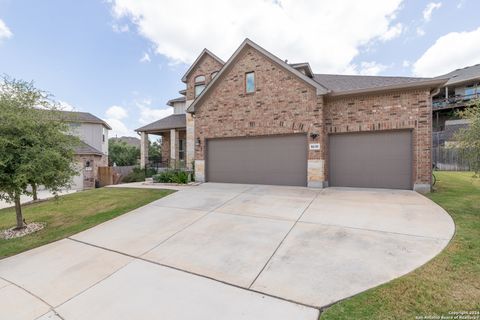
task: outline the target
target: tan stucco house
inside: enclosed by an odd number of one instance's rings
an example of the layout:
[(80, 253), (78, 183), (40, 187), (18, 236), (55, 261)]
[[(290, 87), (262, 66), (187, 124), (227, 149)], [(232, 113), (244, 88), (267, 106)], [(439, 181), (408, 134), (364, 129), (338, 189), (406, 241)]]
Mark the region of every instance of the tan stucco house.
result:
[(432, 112), (432, 97), (447, 80), (442, 78), (424, 78), (315, 74), (307, 63), (289, 63), (275, 56), (247, 38), (225, 63), (206, 48), (181, 78), (186, 86), (179, 97), (168, 102), (174, 109), (174, 114), (136, 130), (142, 137), (142, 166), (148, 161), (147, 142), (149, 134), (162, 135), (162, 156), (169, 163), (182, 163), (189, 168), (194, 164), (196, 181), (290, 185), (317, 187), (337, 186), (410, 189), (428, 193), (431, 182)]
[(80, 138), (81, 142), (75, 149), (75, 156), (76, 166), (78, 170), (78, 175), (73, 178), (72, 184), (71, 188), (77, 190), (90, 189), (95, 187), (95, 181), (98, 180), (98, 167), (103, 167), (108, 166), (108, 131), (112, 129), (106, 122), (90, 113), (84, 112), (80, 112), (62, 111), (63, 120), (69, 124), (70, 129), (69, 133)]

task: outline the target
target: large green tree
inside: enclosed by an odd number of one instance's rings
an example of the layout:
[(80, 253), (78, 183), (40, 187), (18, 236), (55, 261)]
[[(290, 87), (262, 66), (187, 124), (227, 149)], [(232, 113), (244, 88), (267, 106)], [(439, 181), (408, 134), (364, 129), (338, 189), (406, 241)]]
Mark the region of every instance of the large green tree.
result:
[(461, 129), (456, 135), (458, 142), (458, 146), (463, 152), (466, 156), (469, 162), (472, 169), (477, 176), (480, 172), (480, 102), (477, 102), (477, 104), (462, 111), (457, 114), (462, 118), (469, 120), (469, 124), (467, 128)]
[(74, 166), (74, 149), (79, 139), (68, 134), (69, 128), (57, 106), (48, 94), (34, 87), (33, 83), (8, 78), (4, 78), (0, 85), (0, 198), (14, 203), (16, 212), (17, 228), (25, 227), (20, 200), (21, 195), (32, 195), (31, 186), (35, 189), (37, 185), (42, 185), (55, 194), (61, 189), (69, 186), (72, 178), (76, 173)]
[(109, 141), (109, 160), (112, 165), (115, 164), (118, 166), (127, 166), (136, 165), (138, 160), (140, 157), (140, 150), (137, 146), (130, 145), (123, 141), (112, 140)]

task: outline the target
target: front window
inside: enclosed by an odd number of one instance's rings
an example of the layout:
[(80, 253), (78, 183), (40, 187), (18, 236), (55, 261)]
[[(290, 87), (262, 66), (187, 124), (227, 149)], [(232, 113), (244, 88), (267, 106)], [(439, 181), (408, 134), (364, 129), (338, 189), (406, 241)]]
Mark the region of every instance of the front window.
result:
[(194, 83), (195, 82), (194, 90), (195, 98), (199, 96), (201, 94), (205, 87), (205, 76), (202, 75), (195, 77)]
[(245, 89), (246, 93), (254, 93), (255, 89), (255, 76), (254, 72), (249, 72), (245, 74)]
[(195, 86), (195, 98), (199, 96), (201, 94), (205, 87), (205, 84), (198, 84), (196, 85)]

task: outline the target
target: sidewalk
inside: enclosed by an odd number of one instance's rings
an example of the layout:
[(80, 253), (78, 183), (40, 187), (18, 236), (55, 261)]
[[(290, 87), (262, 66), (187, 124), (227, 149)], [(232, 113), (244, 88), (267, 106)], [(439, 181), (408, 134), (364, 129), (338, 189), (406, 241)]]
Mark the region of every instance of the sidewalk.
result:
[[(54, 197), (54, 195), (50, 192), (46, 190), (41, 190), (37, 192), (38, 198), (38, 199), (42, 200), (43, 199), (48, 199)], [(14, 202), (10, 203), (3, 200), (0, 200), (0, 209), (2, 209), (14, 206)], [(33, 201), (33, 198), (30, 196), (21, 195), (21, 202), (22, 204)], [(77, 191), (75, 190), (67, 190), (59, 192), (59, 195), (63, 195), (73, 193)]]

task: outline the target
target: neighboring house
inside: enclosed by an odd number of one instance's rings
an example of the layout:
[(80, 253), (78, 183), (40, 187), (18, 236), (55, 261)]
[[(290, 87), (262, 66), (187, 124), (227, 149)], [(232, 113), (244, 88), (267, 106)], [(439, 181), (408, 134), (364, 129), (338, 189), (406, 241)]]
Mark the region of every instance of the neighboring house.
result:
[(465, 120), (458, 120), (455, 115), (456, 111), (461, 110), (472, 105), (480, 100), (480, 64), (458, 69), (437, 78), (447, 78), (448, 80), (441, 89), (438, 94), (433, 97), (433, 146), (442, 146), (454, 140), (454, 134), (459, 129), (469, 125)]
[(72, 189), (82, 190), (83, 189), (90, 189), (95, 187), (95, 181), (98, 180), (98, 167), (108, 166), (108, 130), (112, 129), (106, 122), (89, 113), (83, 112), (77, 112), (61, 111), (64, 116), (64, 120), (68, 122), (71, 130), (70, 133), (80, 138), (81, 144), (76, 147), (76, 160), (79, 171), (79, 175), (73, 178)]
[(174, 108), (174, 114), (136, 130), (141, 134), (141, 165), (146, 166), (148, 159), (148, 134), (162, 135), (164, 157), (171, 163), (181, 162), (189, 167), (194, 164), (196, 181), (292, 185), (316, 187), (338, 186), (413, 189), (423, 192), (429, 192), (431, 183), (432, 113), (432, 96), (447, 79), (400, 77), (358, 76), (314, 74), (308, 63), (289, 64), (273, 55), (247, 38), (226, 63), (205, 48), (181, 80), (187, 85), (180, 98), (170, 100), (168, 104)]

